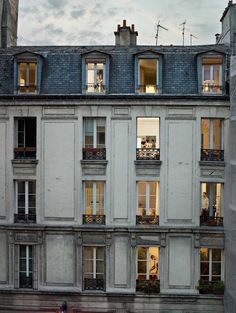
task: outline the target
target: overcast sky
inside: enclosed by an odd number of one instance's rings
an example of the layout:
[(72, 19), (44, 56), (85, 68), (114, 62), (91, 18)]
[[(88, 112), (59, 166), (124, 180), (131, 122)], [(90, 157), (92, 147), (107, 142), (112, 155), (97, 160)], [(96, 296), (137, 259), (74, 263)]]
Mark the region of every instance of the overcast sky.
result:
[(215, 34), (221, 32), (221, 25), (220, 21), (224, 8), (228, 5), (228, 0), (115, 0), (43, 0), (39, 1), (35, 0), (19, 0), (18, 45), (114, 45), (114, 32), (117, 28), (117, 24), (122, 24), (123, 19), (126, 19), (128, 25), (135, 24), (135, 28), (139, 33), (138, 40), (138, 44), (146, 45), (155, 45), (156, 25), (160, 19), (160, 24), (169, 29), (169, 31), (159, 30), (159, 44), (166, 45), (172, 44), (177, 45), (182, 44), (181, 28), (180, 24), (186, 20), (186, 30), (185, 41), (188, 46), (190, 39), (190, 32), (198, 39), (193, 38), (193, 44), (206, 44), (215, 43)]

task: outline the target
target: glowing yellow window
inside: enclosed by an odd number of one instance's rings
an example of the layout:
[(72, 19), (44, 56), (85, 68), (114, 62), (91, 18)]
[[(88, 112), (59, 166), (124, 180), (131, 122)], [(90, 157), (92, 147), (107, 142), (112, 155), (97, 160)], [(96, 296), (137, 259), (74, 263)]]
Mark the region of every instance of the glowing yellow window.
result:
[(18, 92), (21, 93), (35, 93), (37, 89), (37, 66), (36, 62), (22, 62), (18, 63)]
[(222, 85), (222, 70), (223, 58), (220, 56), (217, 56), (213, 57), (207, 57), (203, 58), (202, 63), (202, 89), (203, 93), (213, 93), (218, 94), (222, 93), (223, 86)]

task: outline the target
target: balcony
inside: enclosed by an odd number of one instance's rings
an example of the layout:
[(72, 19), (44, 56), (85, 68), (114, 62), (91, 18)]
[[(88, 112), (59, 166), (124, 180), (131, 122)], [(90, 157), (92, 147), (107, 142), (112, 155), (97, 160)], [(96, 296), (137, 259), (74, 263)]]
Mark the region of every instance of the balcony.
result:
[(98, 279), (97, 277), (96, 279), (90, 278), (84, 278), (84, 290), (104, 290), (105, 288), (104, 279), (102, 278)]
[(83, 148), (83, 160), (106, 160), (106, 148)]
[(36, 147), (16, 147), (18, 148), (14, 148), (14, 158), (17, 159), (36, 159)]
[(160, 293), (160, 281), (155, 279), (153, 281), (152, 279), (148, 280), (138, 280), (140, 279), (136, 280), (136, 291), (148, 294), (156, 294)]
[(17, 213), (15, 214), (14, 215), (14, 223), (36, 223), (36, 214), (27, 214), (21, 213)]
[(105, 215), (94, 215), (84, 214), (83, 217), (83, 224), (102, 225), (105, 225)]
[(219, 217), (204, 215), (204, 214), (200, 216), (200, 225), (203, 226), (218, 226), (223, 227), (223, 217)]
[(155, 215), (136, 215), (136, 224), (139, 225), (151, 225), (156, 224), (154, 225), (159, 225), (159, 216)]
[(208, 149), (201, 149), (201, 161), (210, 161), (223, 162), (224, 160), (224, 150)]
[(154, 148), (137, 148), (136, 151), (136, 160), (160, 160), (160, 149)]
[(31, 275), (27, 277), (25, 273), (20, 273), (19, 280), (19, 287), (22, 288), (29, 288), (29, 289), (33, 288), (33, 283), (32, 274), (29, 274)]

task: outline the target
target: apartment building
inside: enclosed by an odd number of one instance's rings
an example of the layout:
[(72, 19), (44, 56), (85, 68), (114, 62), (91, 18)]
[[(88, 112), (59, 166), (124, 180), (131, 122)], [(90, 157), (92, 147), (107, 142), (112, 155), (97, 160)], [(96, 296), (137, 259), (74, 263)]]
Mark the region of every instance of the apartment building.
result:
[[(233, 166), (228, 138), (233, 139), (232, 121), (230, 122), (229, 72), (233, 43), (223, 38), (225, 20), (235, 14), (236, 6), (230, 1), (222, 18), (223, 30), (217, 44), (198, 46), (137, 46), (138, 33), (133, 25), (127, 26), (126, 21), (116, 27), (114, 46), (18, 47), (14, 43), (2, 44), (0, 51), (0, 261), (0, 312), (57, 312), (63, 301), (67, 301), (67, 312), (80, 313), (113, 313), (158, 312), (162, 313), (235, 312), (235, 296), (232, 288), (234, 280), (231, 245), (224, 238), (232, 240), (234, 224), (228, 213), (230, 195), (234, 190), (227, 190), (226, 172), (230, 172), (227, 161)], [(17, 21), (16, 1), (2, 1), (0, 7), (11, 11), (12, 21)], [(9, 38), (16, 38), (16, 28), (8, 27)]]

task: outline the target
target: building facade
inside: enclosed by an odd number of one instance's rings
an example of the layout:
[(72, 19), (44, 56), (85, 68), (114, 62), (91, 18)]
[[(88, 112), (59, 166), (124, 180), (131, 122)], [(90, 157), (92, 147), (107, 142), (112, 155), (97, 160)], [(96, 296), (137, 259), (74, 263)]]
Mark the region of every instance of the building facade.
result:
[[(233, 267), (232, 257), (235, 253), (225, 238), (233, 238), (234, 223), (229, 214), (229, 197), (233, 198), (233, 190), (227, 190), (226, 171), (235, 173), (225, 166), (227, 160), (234, 166), (229, 138), (233, 139), (233, 118), (230, 122), (229, 72), (232, 44), (226, 42), (201, 46), (137, 46), (137, 30), (124, 24), (117, 27), (114, 46), (34, 47), (17, 47), (10, 43), (0, 49), (0, 276), (0, 312), (57, 312), (63, 301), (67, 301), (67, 312), (80, 313), (90, 312), (111, 313), (157, 312), (162, 313), (235, 312), (235, 295), (232, 288), (235, 279), (225, 265)], [(235, 10), (235, 5), (229, 2), (222, 25), (227, 12)], [(6, 1), (10, 9), (12, 1)], [(12, 21), (17, 21), (13, 13)]]

